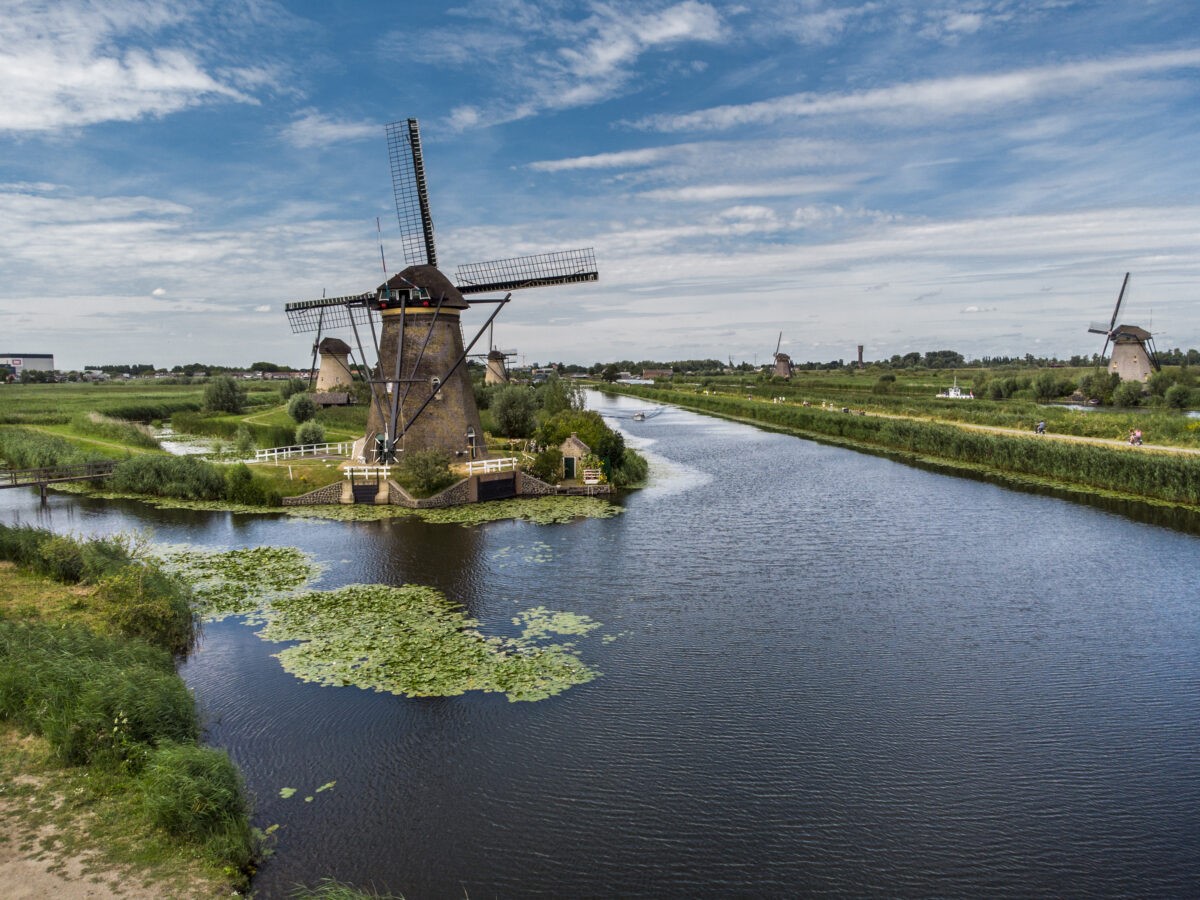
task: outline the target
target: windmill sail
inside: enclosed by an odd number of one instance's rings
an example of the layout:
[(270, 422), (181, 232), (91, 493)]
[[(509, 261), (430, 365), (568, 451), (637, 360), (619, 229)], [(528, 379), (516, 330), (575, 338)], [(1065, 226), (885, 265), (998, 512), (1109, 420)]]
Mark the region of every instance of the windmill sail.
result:
[(287, 303), (285, 309), (292, 333), (319, 332), (325, 329), (345, 328), (369, 323), (371, 304), (378, 304), (378, 299), (375, 293), (362, 294)]
[(598, 275), (593, 248), (585, 248), (461, 265), (456, 270), (456, 286), (463, 295), (468, 294), (597, 281)]
[(414, 117), (401, 122), (393, 122), (385, 126), (396, 207), (404, 255), (407, 265), (425, 265), (438, 266), (418, 124)]

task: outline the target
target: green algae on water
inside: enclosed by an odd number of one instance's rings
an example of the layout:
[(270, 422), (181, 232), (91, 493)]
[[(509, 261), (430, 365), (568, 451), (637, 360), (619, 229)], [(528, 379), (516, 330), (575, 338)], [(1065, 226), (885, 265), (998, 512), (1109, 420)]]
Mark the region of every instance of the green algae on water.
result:
[(566, 496), (526, 497), (434, 509), (411, 509), (406, 507), (385, 505), (333, 505), (285, 507), (274, 511), (297, 517), (320, 518), (348, 521), (373, 521), (413, 515), (433, 524), (456, 524), (471, 526), (506, 520), (522, 520), (544, 525), (565, 523), (585, 518), (606, 518), (615, 516), (624, 511), (623, 507), (596, 497)]
[(183, 577), (193, 588), (196, 609), (201, 618), (210, 621), (218, 621), (230, 615), (249, 615), (261, 609), (275, 599), (295, 593), (310, 584), (320, 573), (321, 569), (310, 556), (297, 548), (264, 546), (214, 552), (190, 546), (159, 547), (155, 554), (161, 559), (164, 568)]
[(585, 635), (602, 626), (588, 616), (567, 612), (549, 610), (542, 605), (520, 612), (512, 621), (514, 625), (524, 625), (521, 638), (526, 641), (543, 639), (553, 634), (564, 635)]
[[(412, 697), (455, 696), (470, 690), (504, 693), (511, 702), (540, 700), (596, 678), (600, 674), (585, 664), (570, 646), (538, 643), (527, 637), (512, 638), (486, 637), (477, 630), (479, 625), (433, 588), (416, 585), (397, 587), (358, 584), (332, 591), (312, 592), (275, 599), (268, 611), (266, 625), (258, 634), (268, 641), (299, 642), (276, 653), (284, 669), (302, 680), (329, 686), (351, 686)], [(530, 619), (580, 627), (575, 619), (556, 620), (548, 610)]]

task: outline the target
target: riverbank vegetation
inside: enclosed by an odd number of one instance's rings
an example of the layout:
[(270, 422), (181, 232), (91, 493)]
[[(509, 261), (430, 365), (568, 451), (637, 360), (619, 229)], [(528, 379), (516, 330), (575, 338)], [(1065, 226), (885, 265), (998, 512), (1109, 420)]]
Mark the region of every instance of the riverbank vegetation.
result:
[(1139, 449), (1049, 439), (1032, 435), (1032, 423), (1028, 423), (1029, 435), (1000, 434), (959, 427), (967, 416), (987, 417), (987, 410), (968, 411), (971, 401), (951, 401), (947, 418), (940, 420), (911, 411), (904, 415), (889, 407), (870, 406), (853, 409), (826, 401), (789, 400), (776, 385), (771, 385), (775, 396), (768, 399), (739, 386), (737, 395), (708, 388), (682, 390), (618, 384), (613, 391), (760, 424), (785, 431), (876, 451), (899, 453), (927, 461), (970, 467), (997, 473), (1033, 477), (1171, 505), (1200, 506), (1200, 466), (1194, 458)]
[[(74, 464), (101, 459), (120, 459), (115, 474), (103, 485), (79, 485), (64, 489), (110, 497), (151, 498), (160, 503), (219, 504), (246, 512), (280, 508), (282, 497), (304, 494), (340, 478), (335, 465), (326, 460), (300, 459), (246, 464), (256, 448), (314, 442), (318, 436), (332, 442), (349, 442), (362, 436), (368, 410), (366, 404), (320, 409), (313, 404), (303, 381), (239, 382), (225, 375), (203, 383), (151, 384), (143, 391), (132, 390), (130, 382), (3, 385), (5, 399), (16, 398), (12, 419), (26, 424), (0, 424), (0, 467), (25, 468)], [(478, 389), (489, 427), (496, 427), (486, 408), (493, 395), (520, 396), (529, 408), (530, 421), (516, 426), (517, 440), (489, 434), (491, 451), (509, 453), (534, 432), (542, 452), (526, 459), (536, 475), (554, 483), (563, 476), (556, 447), (573, 431), (592, 447), (596, 465), (615, 486), (628, 487), (645, 481), (647, 465), (597, 414), (585, 411), (579, 387), (553, 377), (541, 386), (517, 385)], [(428, 496), (454, 482), (448, 460), (415, 453), (395, 474), (416, 497)], [(174, 437), (194, 435), (217, 440), (205, 458), (174, 456), (162, 451), (150, 425), (158, 414), (169, 416)], [(490, 514), (456, 519), (490, 521)], [(125, 412), (134, 418), (118, 418), (113, 411)]]
[[(254, 849), (242, 779), (225, 753), (199, 744), (200, 725), (192, 696), (174, 670), (174, 654), (186, 649), (195, 637), (190, 588), (151, 560), (134, 542), (124, 538), (81, 540), (26, 526), (0, 526), (0, 683), (0, 767), (5, 771), (5, 821), (17, 822), (30, 837), (20, 849), (72, 855), (85, 851), (104, 870), (128, 870), (128, 877), (163, 883), (164, 894), (183, 896), (245, 886)], [(51, 847), (34, 847), (33, 836), (47, 827), (57, 836)]]

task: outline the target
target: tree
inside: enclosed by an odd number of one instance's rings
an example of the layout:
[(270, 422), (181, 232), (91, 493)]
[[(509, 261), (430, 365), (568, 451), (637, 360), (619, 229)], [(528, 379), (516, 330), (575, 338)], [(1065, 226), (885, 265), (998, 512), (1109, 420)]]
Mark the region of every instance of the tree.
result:
[(510, 385), (495, 393), (491, 403), (491, 412), (497, 428), (505, 437), (528, 437), (532, 433), (534, 425), (535, 399), (531, 389), (518, 385)]
[(205, 388), (203, 404), (205, 410), (237, 414), (243, 412), (246, 401), (246, 392), (243, 386), (230, 376), (217, 376), (209, 380)]
[(1034, 387), (1035, 399), (1039, 402), (1045, 402), (1054, 399), (1058, 394), (1058, 383), (1055, 375), (1051, 372), (1047, 371), (1038, 375), (1034, 382)]
[(303, 445), (320, 444), (325, 442), (325, 435), (324, 428), (318, 423), (314, 421), (306, 421), (297, 426), (295, 433), (295, 439), (297, 444)]
[(317, 407), (311, 396), (306, 393), (293, 395), (288, 403), (287, 410), (289, 416), (298, 423), (306, 422), (314, 418), (317, 412)]
[(608, 383), (614, 383), (618, 380), (621, 370), (614, 364), (606, 365), (601, 372), (601, 378)]
[(582, 409), (584, 405), (582, 391), (578, 386), (568, 383), (553, 372), (539, 388), (539, 396), (544, 416), (551, 416), (567, 409)]

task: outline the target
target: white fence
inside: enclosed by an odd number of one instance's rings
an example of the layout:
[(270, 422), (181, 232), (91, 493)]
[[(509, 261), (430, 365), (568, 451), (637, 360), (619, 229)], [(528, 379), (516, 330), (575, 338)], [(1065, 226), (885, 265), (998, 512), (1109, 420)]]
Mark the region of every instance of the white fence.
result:
[(367, 466), (347, 467), (344, 469), (345, 477), (353, 482), (356, 477), (369, 480), (382, 478), (384, 481), (390, 477), (390, 466), (385, 465), (383, 466)]
[(467, 464), (467, 475), (484, 474), (515, 470), (519, 461), (514, 457), (507, 458), (476, 460)]
[(255, 450), (255, 461), (274, 461), (291, 458), (309, 456), (349, 456), (352, 445), (348, 442), (288, 446)]

